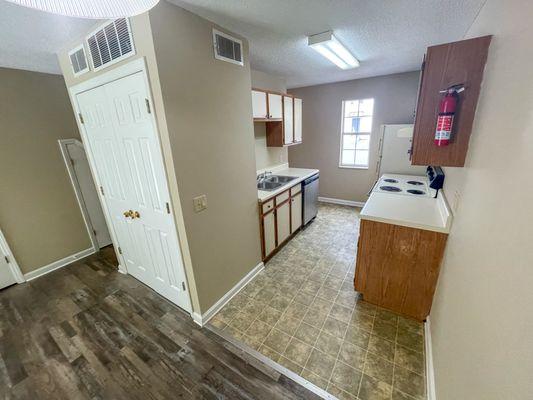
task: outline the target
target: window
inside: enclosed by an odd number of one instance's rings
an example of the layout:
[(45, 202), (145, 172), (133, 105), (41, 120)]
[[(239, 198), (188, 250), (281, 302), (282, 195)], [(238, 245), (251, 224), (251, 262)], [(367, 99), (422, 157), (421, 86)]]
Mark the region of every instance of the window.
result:
[(369, 151), (370, 137), (372, 126), (374, 99), (363, 99), (361, 100), (346, 100), (342, 102), (342, 118), (340, 158), (339, 167), (358, 168), (368, 168), (369, 160)]

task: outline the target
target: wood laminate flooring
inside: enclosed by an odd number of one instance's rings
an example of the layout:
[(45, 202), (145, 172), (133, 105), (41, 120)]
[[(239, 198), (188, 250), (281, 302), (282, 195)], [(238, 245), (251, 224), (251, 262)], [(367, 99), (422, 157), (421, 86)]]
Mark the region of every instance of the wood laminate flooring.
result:
[(16, 285), (0, 291), (0, 399), (7, 399), (227, 399), (314, 399), (318, 396), (284, 376), (241, 353), (228, 342), (208, 330), (197, 327), (188, 315), (130, 276), (118, 273), (113, 249), (107, 248), (99, 253), (27, 283)]

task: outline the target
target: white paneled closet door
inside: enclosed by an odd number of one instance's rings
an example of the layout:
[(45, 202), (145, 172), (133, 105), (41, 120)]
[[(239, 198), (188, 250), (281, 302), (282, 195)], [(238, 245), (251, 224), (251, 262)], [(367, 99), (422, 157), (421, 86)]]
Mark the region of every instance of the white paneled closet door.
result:
[[(159, 293), (187, 311), (191, 311), (190, 299), (186, 289), (185, 272), (173, 217), (170, 212), (170, 197), (155, 122), (151, 114), (151, 101), (142, 71), (80, 94), (77, 98), (85, 120), (86, 133), (104, 191), (104, 199), (109, 205), (117, 238), (127, 264), (128, 272)], [(86, 110), (94, 110), (101, 107), (105, 125), (101, 126), (87, 121)]]

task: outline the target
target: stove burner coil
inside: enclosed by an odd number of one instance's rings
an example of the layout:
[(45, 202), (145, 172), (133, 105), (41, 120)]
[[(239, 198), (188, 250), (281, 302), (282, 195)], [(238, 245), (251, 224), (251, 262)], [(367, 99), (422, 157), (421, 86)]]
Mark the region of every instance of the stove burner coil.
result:
[(401, 192), (401, 189), (397, 187), (393, 186), (381, 186), (378, 188), (384, 191), (395, 192)]
[(407, 190), (408, 193), (416, 195), (424, 195), (425, 193), (424, 191), (418, 190)]
[(388, 178), (387, 179), (383, 179), (384, 182), (391, 183), (398, 183), (398, 181), (394, 179)]
[(411, 180), (406, 182), (409, 184), (414, 185), (423, 185), (423, 183), (418, 181), (414, 181)]

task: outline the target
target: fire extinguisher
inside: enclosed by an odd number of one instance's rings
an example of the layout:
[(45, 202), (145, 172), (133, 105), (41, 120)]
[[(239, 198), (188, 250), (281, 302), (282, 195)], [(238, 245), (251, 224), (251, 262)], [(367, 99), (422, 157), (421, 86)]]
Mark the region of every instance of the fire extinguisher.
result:
[(459, 96), (457, 95), (465, 89), (463, 84), (460, 84), (451, 86), (445, 90), (439, 92), (445, 94), (441, 100), (440, 104), (435, 133), (434, 142), (436, 146), (447, 146), (450, 141), (453, 128), (453, 123)]

